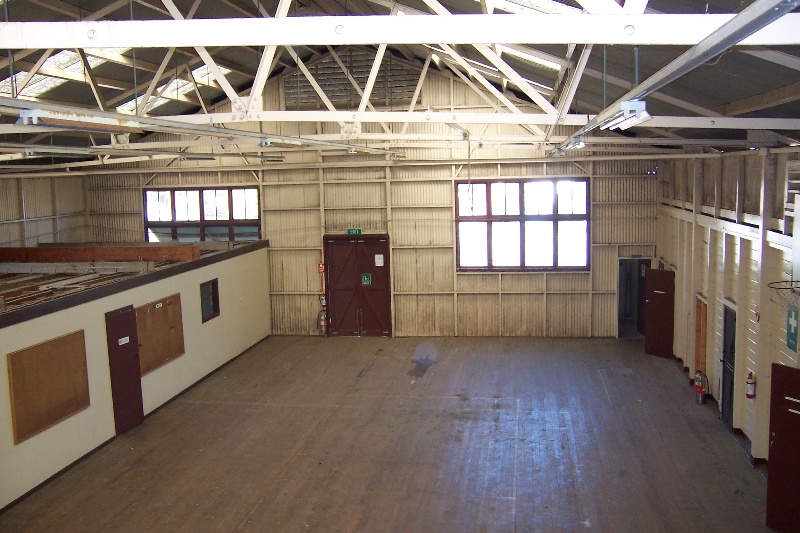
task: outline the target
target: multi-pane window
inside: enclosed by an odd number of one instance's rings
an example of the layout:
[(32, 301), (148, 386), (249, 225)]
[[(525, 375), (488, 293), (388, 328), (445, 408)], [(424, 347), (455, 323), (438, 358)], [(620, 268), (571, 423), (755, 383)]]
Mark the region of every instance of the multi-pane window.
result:
[(258, 240), (260, 236), (260, 215), (258, 191), (256, 188), (244, 188), (223, 187), (204, 189), (161, 189), (144, 191), (144, 205), (146, 238), (148, 242), (171, 241), (191, 242), (202, 241), (245, 241)]
[(575, 178), (525, 180), (456, 182), (456, 212), (459, 270), (512, 270), (557, 269), (586, 270), (589, 265), (589, 211), (588, 180)]

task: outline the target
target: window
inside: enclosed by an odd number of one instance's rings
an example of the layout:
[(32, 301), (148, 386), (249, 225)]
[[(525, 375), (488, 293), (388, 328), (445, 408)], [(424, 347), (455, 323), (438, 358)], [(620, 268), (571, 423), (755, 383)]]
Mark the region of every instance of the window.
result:
[(219, 316), (220, 312), (219, 305), (218, 279), (214, 279), (200, 284), (201, 310), (202, 322), (205, 322)]
[(456, 183), (456, 213), (458, 253), (458, 269), (463, 270), (530, 270), (545, 269), (586, 270), (589, 265), (589, 213), (588, 180), (579, 178), (560, 178), (498, 181), (473, 181)]
[(256, 188), (243, 188), (223, 187), (203, 189), (161, 189), (144, 191), (144, 204), (146, 239), (150, 242), (176, 241), (183, 242), (212, 241), (251, 241), (260, 239), (260, 215), (258, 191)]

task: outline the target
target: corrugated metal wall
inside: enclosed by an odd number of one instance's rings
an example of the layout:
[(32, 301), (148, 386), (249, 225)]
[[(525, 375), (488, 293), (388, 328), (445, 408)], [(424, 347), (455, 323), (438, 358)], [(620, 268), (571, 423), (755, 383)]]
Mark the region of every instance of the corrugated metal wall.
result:
[[(263, 235), (273, 245), (270, 265), (274, 332), (278, 334), (316, 334), (317, 297), (322, 287), (316, 264), (322, 256), (322, 236), (357, 227), (365, 232), (390, 235), (395, 336), (442, 335), (617, 336), (618, 258), (655, 256), (657, 163), (636, 161), (519, 163), (491, 159), (520, 154), (472, 144), (471, 165), (448, 164), (451, 158), (467, 159), (467, 146), (406, 149), (408, 160), (441, 160), (426, 164), (407, 165), (378, 156), (341, 156), (323, 152), (285, 153), (285, 163), (294, 167), (257, 170), (260, 182), (249, 172), (186, 171), (199, 163), (179, 161), (170, 172), (91, 177), (91, 205), (96, 237), (105, 240), (130, 240), (142, 235), (141, 192), (143, 186), (193, 185), (206, 186), (221, 183), (257, 183), (261, 190)], [(590, 179), (591, 203), (591, 271), (584, 273), (457, 273), (455, 264), (454, 179), (528, 177), (581, 176)], [(491, 110), (475, 92), (450, 76), (430, 70), (417, 105), (468, 112)], [(409, 125), (407, 133), (453, 133), (446, 125)], [(525, 134), (521, 126), (496, 125), (484, 130), (484, 134)], [(281, 100), (273, 95), (281, 90), (280, 81), (271, 81), (265, 92), (267, 101), (277, 107)], [(298, 134), (297, 126), (262, 124), (262, 131), (275, 130), (285, 134)], [(299, 130), (309, 134), (318, 126), (302, 124)], [(519, 105), (525, 111), (536, 111), (532, 106)], [(339, 133), (325, 124), (324, 131)]]
[(87, 221), (87, 213), (84, 197), (84, 179), (79, 177), (56, 177), (52, 178), (28, 178), (0, 179), (0, 246), (34, 246), (40, 243), (65, 242), (85, 242), (91, 235)]
[[(658, 256), (668, 265), (676, 270), (676, 307), (675, 352), (692, 374), (701, 358), (705, 360), (711, 393), (717, 400), (721, 400), (724, 311), (726, 307), (736, 311), (736, 351), (733, 392), (733, 424), (751, 440), (753, 457), (768, 457), (770, 364), (777, 363), (797, 367), (800, 363), (797, 353), (786, 346), (787, 305), (800, 303), (800, 299), (790, 292), (769, 288), (771, 282), (791, 280), (793, 238), (773, 228), (783, 228), (774, 217), (783, 215), (782, 205), (767, 204), (767, 216), (763, 218), (759, 212), (762, 172), (768, 186), (774, 183), (786, 185), (785, 166), (772, 164), (770, 157), (757, 153), (715, 156), (695, 161), (675, 161), (661, 164), (672, 174), (662, 176), (664, 186), (658, 223)], [(708, 301), (707, 349), (705, 353), (695, 353), (694, 336), (696, 320), (695, 303), (698, 298)], [(748, 400), (745, 395), (745, 379), (751, 370), (757, 377), (757, 398)], [(681, 191), (694, 190), (694, 180), (699, 180), (697, 191), (703, 191), (696, 204)], [(782, 203), (786, 191), (778, 190), (768, 195), (769, 202)], [(686, 187), (679, 185), (685, 176)]]

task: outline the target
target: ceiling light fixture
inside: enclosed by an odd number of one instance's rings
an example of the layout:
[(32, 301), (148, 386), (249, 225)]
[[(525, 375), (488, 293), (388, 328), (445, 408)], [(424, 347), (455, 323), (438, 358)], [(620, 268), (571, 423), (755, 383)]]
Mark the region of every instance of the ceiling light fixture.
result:
[(620, 102), (620, 111), (616, 114), (604, 122), (600, 124), (600, 129), (604, 130), (609, 129), (617, 129), (624, 130), (647, 121), (653, 117), (646, 111), (646, 103), (642, 101), (629, 100)]

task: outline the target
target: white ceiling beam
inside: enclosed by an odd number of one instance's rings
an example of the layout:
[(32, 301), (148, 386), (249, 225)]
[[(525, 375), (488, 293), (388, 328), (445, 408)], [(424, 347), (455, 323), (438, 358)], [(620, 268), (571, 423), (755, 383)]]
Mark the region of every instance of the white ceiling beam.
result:
[[(41, 65), (38, 69), (38, 74), (59, 79), (84, 83), (85, 79), (83, 73), (79, 72), (75, 72), (68, 70), (55, 67), (49, 67), (45, 65)], [(117, 90), (124, 90), (132, 88), (132, 83), (101, 77), (96, 77), (97, 81), (100, 86)], [(14, 63), (21, 70), (32, 71), (36, 66), (24, 60)]]
[[(409, 105), (408, 112), (413, 112), (417, 102), (428, 71), (429, 66), (432, 59), (432, 54), (428, 53), (416, 85), (412, 99)], [(401, 133), (405, 134), (410, 123), (406, 122), (402, 125)]]
[(86, 53), (82, 49), (78, 49), (77, 51), (80, 57), (84, 70), (87, 82), (91, 89), (100, 110), (105, 112), (107, 109), (107, 105), (96, 78), (88, 60)]
[[(555, 113), (556, 109), (528, 82), (515, 70), (504, 61), (497, 53), (488, 46), (484, 44), (473, 44), (474, 47), (501, 72), (535, 103), (543, 110), (548, 113)], [(452, 16), (449, 10), (442, 5), (438, 0), (423, 0), (433, 12), (440, 16)]]
[[(467, 14), (453, 15), (446, 20), (439, 17), (355, 16), (323, 16), (243, 19), (239, 18), (179, 20), (49, 22), (0, 22), (0, 49), (95, 48), (133, 47), (142, 48), (293, 45), (422, 44), (440, 42), (455, 44), (496, 43), (670, 45), (695, 45), (733, 18), (733, 14), (553, 15), (502, 15)], [(742, 40), (739, 45), (800, 45), (800, 13), (790, 13)]]
[(383, 58), (387, 44), (380, 44), (377, 51), (362, 97), (358, 108), (358, 112), (364, 112), (369, 101)]
[(558, 101), (557, 116), (557, 123), (549, 126), (545, 135), (549, 139), (558, 123), (559, 125), (569, 111), (592, 49), (592, 45), (585, 45), (578, 60), (575, 67), (571, 72), (561, 93)]
[(160, 81), (163, 74), (176, 49), (173, 47), (168, 50), (157, 70), (148, 87), (142, 100), (142, 105), (137, 111), (136, 115), (143, 115), (149, 106), (150, 99), (157, 86)]
[[(420, 123), (433, 123), (547, 125), (555, 123), (557, 116), (543, 113), (488, 113), (417, 111), (413, 112), (397, 111), (359, 112), (351, 111), (263, 111), (257, 120), (247, 118), (235, 113), (215, 113), (207, 115), (184, 115), (165, 117), (159, 117), (169, 121), (193, 124), (254, 122), (325, 122), (354, 121), (367, 123), (384, 122), (401, 123), (405, 122)], [(656, 116), (646, 123), (648, 127), (667, 128), (734, 129), (757, 129), (800, 130), (800, 119), (721, 117), (698, 117)], [(592, 116), (568, 113), (564, 118), (563, 124), (576, 126), (585, 125)]]
[[(244, 111), (245, 107), (236, 91), (224, 75), (214, 59), (208, 52), (206, 46), (200, 45), (194, 47), (197, 53), (206, 65), (212, 75), (223, 90), (230, 101), (233, 108), (238, 111)], [(171, 22), (197, 22), (190, 18), (185, 18), (178, 8), (174, 4), (173, 0), (161, 0), (175, 20)], [(199, 4), (200, 0), (196, 0), (191, 9), (189, 16), (191, 17)]]
[(37, 61), (28, 71), (26, 75), (22, 81), (16, 86), (17, 93), (22, 92), (35, 75), (37, 74), (44, 63), (52, 54), (56, 50), (51, 48), (45, 51), (40, 57)]
[[(277, 45), (271, 45), (266, 47), (262, 53), (247, 103), (248, 113), (264, 110), (262, 96), (267, 81), (274, 65), (274, 60), (277, 49)], [(291, 0), (280, 0), (276, 11), (275, 18), (280, 19), (285, 18), (291, 5)], [(260, 12), (266, 20), (269, 16), (263, 7)]]
[[(438, 44), (449, 57), (461, 67), (465, 69), (468, 74), (479, 83), (493, 96), (498, 100), (514, 114), (521, 114), (522, 112), (508, 97), (501, 92), (458, 53), (451, 47), (445, 44)], [(544, 131), (540, 129), (536, 125), (532, 125), (537, 134), (544, 134)], [(454, 120), (450, 122), (461, 122)]]

